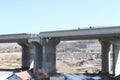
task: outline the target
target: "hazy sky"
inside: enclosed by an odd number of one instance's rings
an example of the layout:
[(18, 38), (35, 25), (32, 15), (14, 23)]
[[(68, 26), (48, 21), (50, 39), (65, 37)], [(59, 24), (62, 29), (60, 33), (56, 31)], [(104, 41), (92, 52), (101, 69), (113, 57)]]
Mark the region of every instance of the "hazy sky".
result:
[(91, 26), (115, 26), (120, 25), (120, 0), (0, 0), (0, 34), (22, 33), (38, 33), (42, 31), (60, 30), (67, 29), (77, 29), (78, 27), (83, 28)]

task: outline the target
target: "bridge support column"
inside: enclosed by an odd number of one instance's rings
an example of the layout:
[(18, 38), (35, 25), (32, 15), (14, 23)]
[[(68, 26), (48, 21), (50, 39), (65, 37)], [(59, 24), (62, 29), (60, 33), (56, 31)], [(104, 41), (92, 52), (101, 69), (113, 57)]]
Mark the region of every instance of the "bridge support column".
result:
[(19, 44), (22, 48), (22, 69), (29, 69), (31, 64), (33, 60), (34, 54), (33, 55), (34, 51), (34, 47), (30, 44), (28, 43), (19, 43)]
[(35, 49), (34, 50), (34, 65), (33, 72), (35, 76), (40, 68), (41, 70), (42, 68), (43, 55), (42, 50), (43, 52), (42, 48), (43, 49), (41, 44), (40, 43), (40, 38), (32, 38), (28, 39), (28, 42), (32, 44), (33, 45)]
[(120, 75), (120, 39), (112, 41), (113, 45), (113, 72), (114, 76), (116, 76)]
[(52, 74), (56, 73), (56, 45), (61, 41), (54, 39), (42, 39), (41, 43), (43, 47), (43, 62), (42, 65), (43, 63), (42, 68), (43, 69), (48, 71), (48, 73)]
[(35, 46), (35, 50), (34, 53), (35, 51), (34, 56), (34, 66), (33, 73), (36, 74), (39, 69), (42, 69), (42, 60), (43, 62), (42, 58), (43, 60), (42, 55), (43, 57), (42, 51), (42, 47), (39, 43), (35, 42), (31, 43)]
[(109, 70), (110, 66), (109, 64), (110, 58), (109, 59), (110, 51), (110, 45), (111, 45), (110, 41), (106, 40), (99, 40), (101, 44), (101, 56), (102, 60), (101, 63), (102, 67), (101, 68), (101, 73), (105, 74), (109, 74)]

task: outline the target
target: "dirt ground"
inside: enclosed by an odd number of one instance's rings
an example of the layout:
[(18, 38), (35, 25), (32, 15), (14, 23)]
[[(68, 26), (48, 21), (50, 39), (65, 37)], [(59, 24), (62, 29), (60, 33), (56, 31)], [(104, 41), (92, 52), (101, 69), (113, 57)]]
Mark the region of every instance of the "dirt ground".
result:
[[(89, 62), (82, 60), (84, 61), (75, 59), (68, 58), (70, 59), (67, 58), (67, 59), (64, 58), (63, 60), (62, 57), (59, 58), (61, 59), (57, 59), (56, 64), (58, 74), (59, 73), (63, 72), (68, 73), (77, 73), (81, 72), (79, 73), (90, 72), (88, 73), (98, 72), (99, 70), (99, 68), (96, 68), (92, 66), (88, 66), (90, 62), (88, 63)], [(8, 69), (21, 68), (21, 53), (0, 53), (0, 68), (4, 69)], [(91, 62), (93, 62), (92, 60)]]
[[(68, 59), (67, 57), (67, 59), (63, 58), (57, 58), (56, 65), (58, 74), (59, 73), (83, 73), (88, 75), (93, 74), (91, 75), (96, 75), (96, 74), (101, 76), (102, 77), (104, 78), (101, 80), (120, 80), (120, 79), (114, 79), (112, 78), (108, 75), (103, 75), (99, 74), (100, 69), (100, 65), (98, 66), (96, 66), (96, 64), (100, 64), (100, 59), (90, 60), (89, 61), (83, 60), (79, 60), (71, 58)], [(21, 68), (21, 53), (0, 53), (0, 69), (10, 69)], [(96, 63), (95, 65), (91, 65), (94, 63)]]
[(21, 68), (21, 53), (0, 53), (0, 69), (10, 69)]

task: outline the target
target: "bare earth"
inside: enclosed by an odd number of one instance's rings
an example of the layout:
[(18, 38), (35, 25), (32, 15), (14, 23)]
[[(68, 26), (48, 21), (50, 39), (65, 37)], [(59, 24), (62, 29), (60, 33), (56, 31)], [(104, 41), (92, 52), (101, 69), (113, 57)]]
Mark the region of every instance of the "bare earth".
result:
[[(72, 58), (67, 58), (67, 59), (60, 57), (59, 58), (57, 54), (57, 62), (56, 60), (57, 72), (60, 73), (87, 73), (85, 74), (90, 73), (92, 74), (97, 73), (100, 71), (100, 66), (96, 66), (96, 64), (99, 64), (100, 60), (100, 59), (91, 60), (87, 61), (83, 59), (84, 60), (79, 60)], [(10, 69), (21, 68), (21, 53), (1, 53), (0, 56), (0, 69)], [(99, 75), (103, 77), (103, 79), (101, 80), (114, 80), (109, 78), (111, 77), (109, 77), (109, 76)], [(92, 64), (94, 63), (95, 65)]]
[[(68, 60), (68, 58), (66, 59), (64, 58), (63, 60), (62, 57), (59, 58), (61, 59), (57, 59), (56, 64), (57, 68), (57, 72), (73, 73), (76, 73), (83, 72), (83, 73), (88, 71), (89, 72), (90, 72), (90, 70), (88, 70), (87, 67), (90, 69), (91, 69), (91, 70), (91, 74), (93, 70), (94, 73), (95, 70), (98, 71), (100, 70), (92, 66), (87, 65), (90, 63), (89, 61), (89, 63), (85, 61), (74, 59), (69, 58)], [(21, 53), (1, 53), (0, 56), (0, 68), (6, 69), (10, 69), (19, 68), (21, 67)], [(90, 61), (92, 62), (94, 61)], [(82, 63), (79, 63), (80, 62)]]
[(21, 53), (0, 53), (0, 68), (3, 69), (10, 69), (21, 68)]

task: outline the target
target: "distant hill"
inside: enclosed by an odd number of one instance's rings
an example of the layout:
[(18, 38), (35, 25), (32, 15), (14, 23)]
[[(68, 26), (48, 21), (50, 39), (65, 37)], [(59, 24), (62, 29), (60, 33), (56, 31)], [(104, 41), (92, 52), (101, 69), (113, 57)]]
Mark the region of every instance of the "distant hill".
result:
[(78, 41), (64, 41), (59, 44), (58, 44), (57, 48), (57, 52), (67, 52), (70, 53), (68, 52), (77, 53), (101, 53), (101, 46), (99, 42), (97, 41), (99, 40), (80, 40)]

